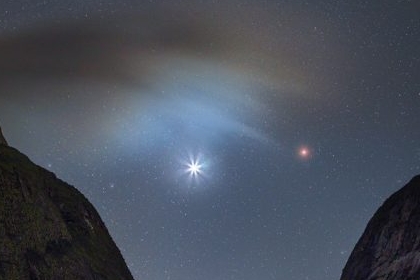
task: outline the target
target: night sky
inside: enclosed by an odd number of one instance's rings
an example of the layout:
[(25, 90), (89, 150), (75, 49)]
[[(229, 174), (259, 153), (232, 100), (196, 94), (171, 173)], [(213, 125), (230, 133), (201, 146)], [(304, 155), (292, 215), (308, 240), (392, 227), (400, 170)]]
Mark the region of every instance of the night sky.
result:
[(77, 187), (96, 207), (121, 251), (135, 279), (142, 280), (302, 280), (337, 280), (348, 257), (370, 218), (383, 201), (420, 171), (420, 6), (418, 1), (235, 1), (33, 0), (2, 0), (0, 4), (0, 123), (8, 143), (26, 154), (36, 163), (52, 171), (60, 178)]

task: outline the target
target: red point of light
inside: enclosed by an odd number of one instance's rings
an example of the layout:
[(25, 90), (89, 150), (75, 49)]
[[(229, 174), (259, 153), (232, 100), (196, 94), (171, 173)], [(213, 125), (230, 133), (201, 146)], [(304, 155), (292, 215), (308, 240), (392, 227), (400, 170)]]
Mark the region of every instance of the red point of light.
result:
[(307, 160), (311, 158), (312, 154), (311, 150), (309, 150), (311, 149), (305, 146), (300, 146), (298, 150), (298, 154), (299, 158), (301, 158), (303, 160)]

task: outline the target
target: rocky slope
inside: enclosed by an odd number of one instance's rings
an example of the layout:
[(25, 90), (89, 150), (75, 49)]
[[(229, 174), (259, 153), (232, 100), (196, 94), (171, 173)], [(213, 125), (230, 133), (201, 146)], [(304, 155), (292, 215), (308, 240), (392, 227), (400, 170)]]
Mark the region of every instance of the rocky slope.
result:
[(60, 180), (52, 173), (34, 164), (24, 155), (15, 149), (8, 146), (0, 132), (0, 279), (84, 279), (88, 280), (111, 279), (133, 279), (120, 253), (95, 209), (83, 195), (73, 187)]
[(0, 129), (0, 145), (6, 145), (7, 146), (8, 145), (7, 142), (4, 137), (2, 133), (1, 126)]
[(385, 202), (378, 210), (368, 224), (366, 229), (362, 236), (356, 245), (342, 273), (341, 280), (416, 280), (420, 279), (420, 174), (411, 180), (408, 184), (389, 198)]

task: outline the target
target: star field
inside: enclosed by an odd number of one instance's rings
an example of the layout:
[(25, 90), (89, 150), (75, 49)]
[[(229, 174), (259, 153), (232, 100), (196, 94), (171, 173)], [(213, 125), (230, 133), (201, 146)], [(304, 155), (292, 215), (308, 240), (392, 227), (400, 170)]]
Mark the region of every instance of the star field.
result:
[(385, 199), (420, 171), (420, 6), (414, 1), (385, 1), (377, 4), (366, 1), (200, 1), (19, 1), (0, 2), (0, 123), (8, 143), (80, 190), (96, 207), (121, 251), (135, 279), (150, 280), (223, 280), (288, 279), (329, 280), (338, 279), (350, 253), (372, 215)]

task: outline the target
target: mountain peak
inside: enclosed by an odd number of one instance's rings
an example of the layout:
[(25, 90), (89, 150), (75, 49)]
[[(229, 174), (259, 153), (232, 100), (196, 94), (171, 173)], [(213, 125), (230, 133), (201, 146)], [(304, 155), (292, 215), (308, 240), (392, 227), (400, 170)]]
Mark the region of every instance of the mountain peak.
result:
[(37, 280), (41, 279), (108, 280), (114, 279), (125, 280), (134, 280), (120, 252), (95, 208), (82, 193), (75, 188), (60, 180), (52, 173), (34, 164), (24, 155), (14, 148), (5, 145), (3, 140), (0, 145), (0, 279), (12, 279)]
[(420, 182), (420, 174), (415, 176), (411, 179), (410, 183)]
[(2, 133), (2, 130), (0, 126), (0, 145), (4, 145), (8, 146), (8, 144)]
[(389, 197), (377, 211), (369, 222), (362, 236), (359, 240), (350, 256), (341, 276), (340, 280), (379, 280), (404, 279), (409, 280), (420, 279), (420, 174), (412, 178), (404, 187)]

